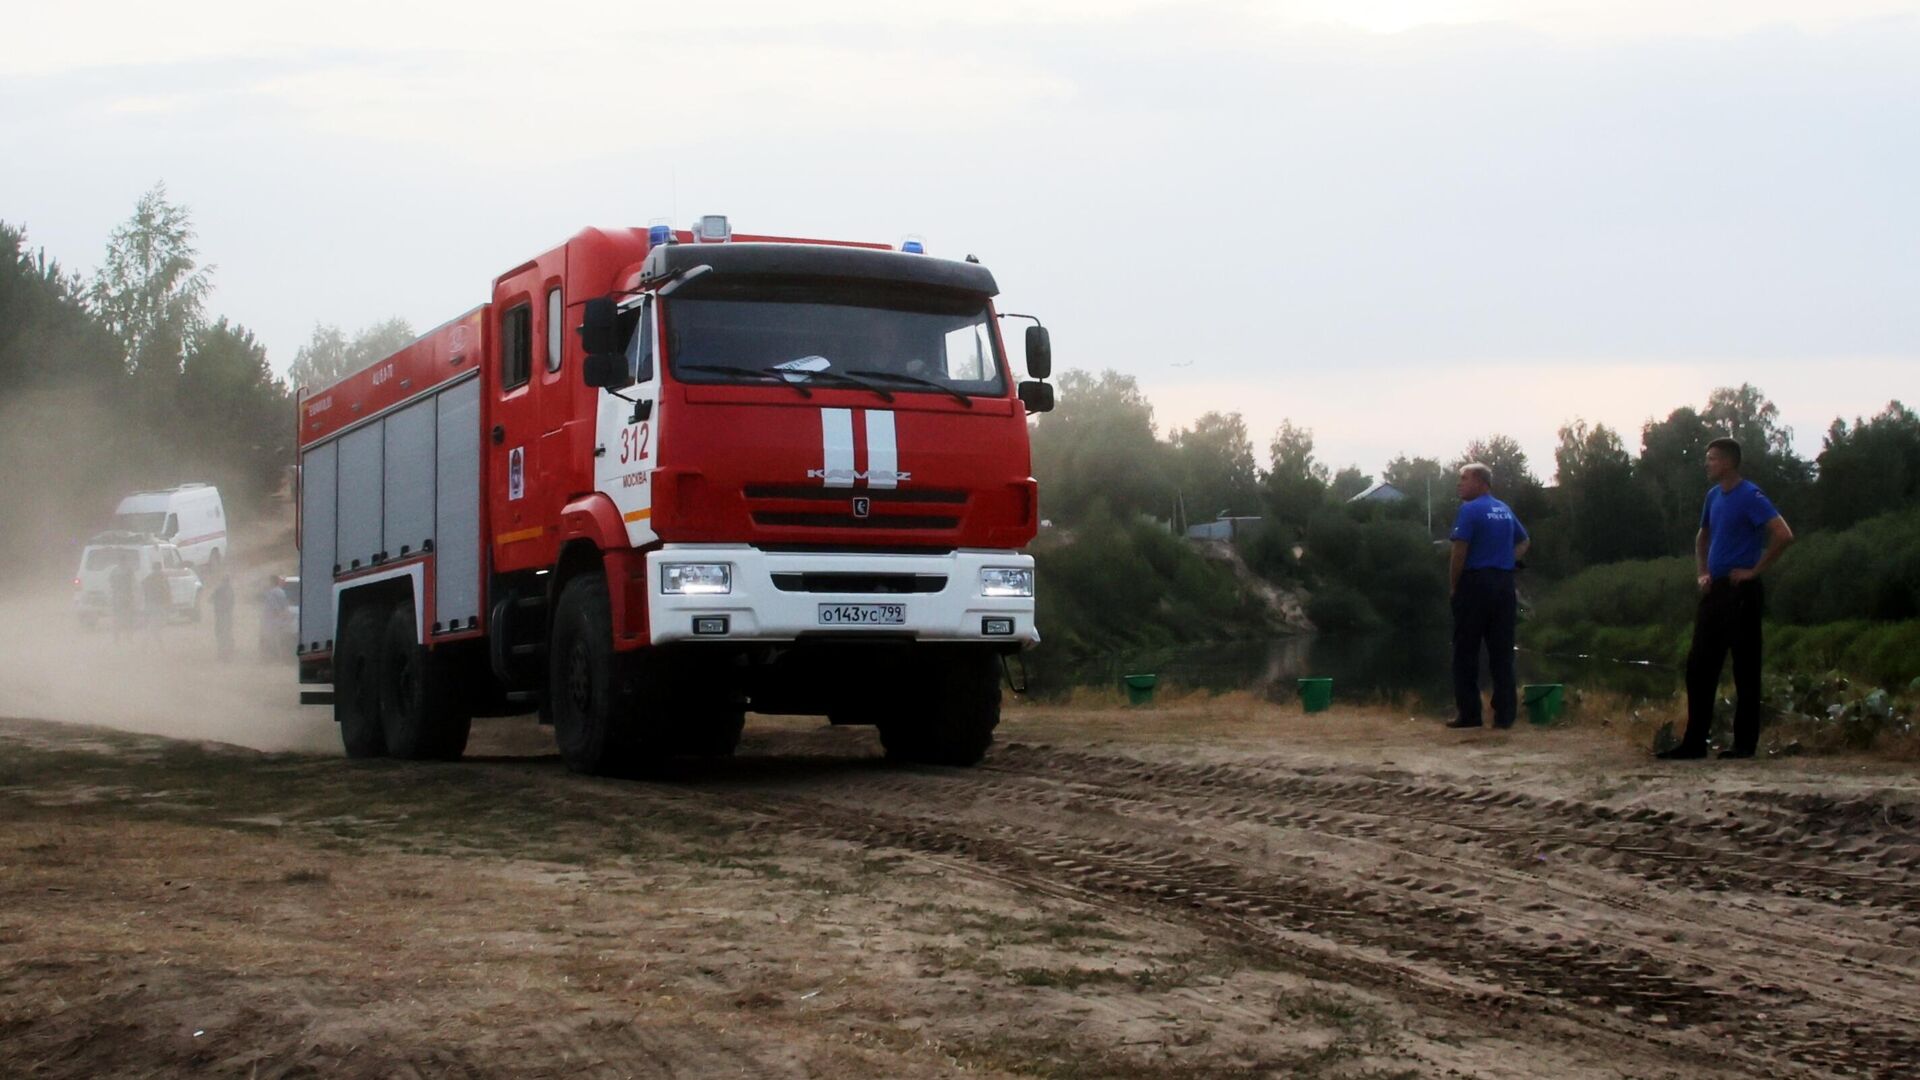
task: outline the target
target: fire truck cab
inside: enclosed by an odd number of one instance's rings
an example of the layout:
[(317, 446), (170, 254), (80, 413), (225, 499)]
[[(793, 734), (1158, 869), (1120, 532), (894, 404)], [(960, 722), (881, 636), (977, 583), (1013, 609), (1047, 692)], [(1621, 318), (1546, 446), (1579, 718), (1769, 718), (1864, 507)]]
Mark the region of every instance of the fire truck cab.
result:
[(1003, 344), (993, 276), (981, 265), (882, 246), (732, 235), (723, 219), (705, 218), (692, 230), (589, 230), (496, 278), (489, 301), (339, 384), (301, 398), (300, 669), (308, 701), (331, 701), (349, 756), (458, 757), (473, 717), (539, 711), (573, 770), (627, 773), (675, 754), (731, 754), (748, 712), (826, 715), (835, 724), (875, 724), (891, 758), (968, 766), (984, 755), (999, 717), (1002, 658), (1037, 643), (1029, 543), (1039, 522), (1026, 433), (1028, 414), (1052, 407), (1047, 330), (1026, 329), (1026, 382), (1017, 381)]

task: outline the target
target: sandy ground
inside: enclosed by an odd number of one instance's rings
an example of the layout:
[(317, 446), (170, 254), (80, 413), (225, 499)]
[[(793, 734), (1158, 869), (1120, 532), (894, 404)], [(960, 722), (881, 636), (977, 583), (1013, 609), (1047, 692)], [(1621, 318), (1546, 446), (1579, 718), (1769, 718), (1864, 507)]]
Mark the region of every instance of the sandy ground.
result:
[(887, 766), (871, 732), (801, 719), (752, 718), (740, 756), (644, 782), (567, 775), (545, 730), (524, 719), (481, 721), (464, 763), (345, 762), (325, 710), (295, 707), (291, 665), (214, 663), (209, 629), (124, 648), (44, 622), (44, 607), (1, 606), (0, 793), (0, 1075), (859, 1077), (1690, 1077), (1920, 1076), (1920, 778), (1913, 768), (1834, 759), (1662, 765), (1593, 716), (1567, 728), (1461, 735), (1379, 709), (1342, 708), (1313, 717), (1243, 699), (1192, 699), (1147, 710), (1011, 706), (994, 753), (974, 771)]

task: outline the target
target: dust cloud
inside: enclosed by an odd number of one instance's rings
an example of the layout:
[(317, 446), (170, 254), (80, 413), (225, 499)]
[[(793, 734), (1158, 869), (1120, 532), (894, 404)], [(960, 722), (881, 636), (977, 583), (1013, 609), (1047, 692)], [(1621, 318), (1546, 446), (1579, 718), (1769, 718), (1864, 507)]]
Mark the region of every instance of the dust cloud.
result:
[[(48, 589), (0, 597), (0, 716), (96, 725), (146, 734), (230, 743), (266, 751), (339, 752), (340, 743), (328, 709), (299, 706), (295, 667), (290, 659), (261, 659), (255, 646), (258, 616), (243, 599), (235, 604), (235, 658), (219, 661), (210, 612), (200, 623), (180, 623), (157, 629), (141, 628), (118, 639), (105, 627), (91, 631), (81, 628), (69, 597)], [(261, 575), (239, 574), (236, 592), (246, 598)]]
[(295, 572), (290, 491), (267, 496), (252, 512), (226, 499), (233, 534), (227, 560), (235, 591), (233, 659), (218, 659), (211, 606), (203, 593), (200, 622), (183, 621), (116, 634), (105, 619), (96, 630), (81, 627), (71, 582), (88, 535), (104, 527), (120, 492), (112, 487), (84, 508), (61, 507), (47, 493), (60, 487), (41, 476), (24, 494), (21, 507), (44, 522), (62, 521), (59, 534), (42, 538), (35, 563), (0, 586), (0, 716), (93, 725), (176, 738), (230, 743), (261, 750), (339, 753), (340, 745), (329, 709), (299, 706), (296, 672), (291, 656), (263, 658), (257, 644), (261, 609), (259, 597), (275, 575)]

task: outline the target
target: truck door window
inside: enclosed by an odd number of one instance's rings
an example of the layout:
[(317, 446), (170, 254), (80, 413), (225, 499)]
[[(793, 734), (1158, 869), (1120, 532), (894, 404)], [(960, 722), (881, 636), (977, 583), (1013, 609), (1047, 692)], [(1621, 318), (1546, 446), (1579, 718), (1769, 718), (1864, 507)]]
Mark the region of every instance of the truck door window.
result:
[(500, 355), (501, 386), (504, 391), (527, 383), (531, 372), (531, 304), (522, 303), (507, 311), (501, 316)]
[(983, 382), (993, 377), (992, 351), (986, 324), (973, 323), (947, 332), (945, 336), (945, 363), (947, 379), (957, 382)]
[(629, 370), (637, 383), (648, 383), (653, 377), (654, 349), (650, 313), (653, 299), (649, 296), (645, 298), (640, 307), (621, 314), (621, 327), (629, 334), (626, 355)]
[(179, 526), (177, 514), (169, 513), (165, 520), (161, 535), (165, 538), (171, 539), (177, 535), (179, 530)]
[(546, 367), (549, 372), (559, 371), (562, 365), (563, 323), (562, 295), (560, 288), (554, 287), (547, 292), (546, 351)]

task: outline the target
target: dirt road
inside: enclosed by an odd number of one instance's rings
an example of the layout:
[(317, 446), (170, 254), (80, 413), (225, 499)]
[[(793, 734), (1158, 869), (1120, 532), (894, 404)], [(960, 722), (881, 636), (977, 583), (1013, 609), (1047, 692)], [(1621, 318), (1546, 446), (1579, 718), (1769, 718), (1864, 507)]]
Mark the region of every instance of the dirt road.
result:
[(363, 763), (26, 721), (0, 725), (0, 1075), (532, 1076), (1626, 1077), (1920, 1076), (1920, 783), (1911, 771), (1851, 764), (1654, 765), (1603, 729), (1458, 736), (1374, 710), (1309, 717), (1252, 702), (1214, 701), (1152, 711), (1014, 709), (984, 768), (953, 770), (887, 767), (870, 732), (789, 719), (752, 722), (740, 757), (648, 781), (587, 780), (564, 773), (544, 732), (519, 720), (483, 723), (467, 763)]

